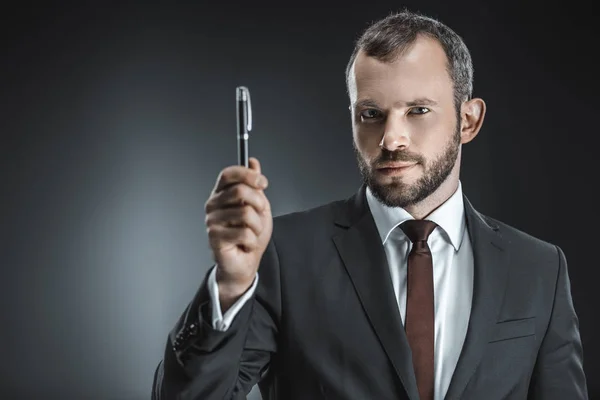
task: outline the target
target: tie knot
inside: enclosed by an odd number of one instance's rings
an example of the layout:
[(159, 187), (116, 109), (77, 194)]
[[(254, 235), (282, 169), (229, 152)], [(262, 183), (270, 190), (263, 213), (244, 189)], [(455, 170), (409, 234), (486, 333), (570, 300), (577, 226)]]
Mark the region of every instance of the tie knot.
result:
[(427, 220), (408, 220), (401, 224), (401, 228), (408, 237), (413, 244), (420, 241), (426, 241), (437, 225), (435, 222)]

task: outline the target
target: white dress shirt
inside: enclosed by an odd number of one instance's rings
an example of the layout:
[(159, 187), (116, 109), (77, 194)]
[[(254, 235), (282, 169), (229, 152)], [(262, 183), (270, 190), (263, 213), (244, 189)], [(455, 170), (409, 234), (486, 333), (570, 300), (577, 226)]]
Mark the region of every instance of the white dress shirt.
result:
[(258, 272), (251, 287), (223, 314), (221, 310), (219, 296), (218, 285), (216, 279), (216, 265), (210, 272), (207, 283), (211, 302), (212, 312), (212, 323), (213, 329), (221, 331), (226, 331), (239, 311), (247, 301), (247, 300), (251, 298), (254, 292), (258, 282)]
[[(458, 188), (448, 200), (425, 218), (438, 224), (427, 240), (432, 253), (434, 281), (434, 305), (435, 309), (434, 358), (435, 400), (442, 400), (448, 388), (464, 343), (470, 315), (473, 286), (473, 254), (465, 217), (461, 182)], [(368, 205), (374, 218), (386, 254), (395, 295), (403, 322), (406, 314), (406, 293), (407, 261), (412, 244), (399, 226), (403, 222), (413, 218), (407, 211), (398, 207), (390, 208), (379, 202), (368, 188), (366, 192)], [(220, 308), (215, 266), (211, 272), (207, 281), (212, 303), (212, 319), (213, 327), (218, 330), (227, 330), (233, 319), (243, 305), (253, 294), (258, 281), (258, 273), (251, 288), (223, 315)]]

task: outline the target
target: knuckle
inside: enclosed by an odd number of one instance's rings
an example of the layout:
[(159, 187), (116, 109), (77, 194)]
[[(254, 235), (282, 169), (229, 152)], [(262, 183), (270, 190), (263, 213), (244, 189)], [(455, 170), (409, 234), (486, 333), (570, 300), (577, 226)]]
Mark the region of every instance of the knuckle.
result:
[(226, 179), (229, 178), (234, 170), (234, 166), (227, 166), (221, 170), (221, 177)]
[(205, 201), (204, 206), (204, 210), (207, 214), (209, 212), (212, 206), (213, 200), (214, 202), (214, 197), (212, 196)]
[(246, 226), (243, 230), (243, 236), (246, 241), (252, 241), (253, 237), (254, 237), (254, 233), (251, 228), (247, 227)]
[(217, 181), (218, 184), (222, 184), (226, 182), (228, 174), (227, 168), (223, 170), (219, 172), (221, 173), (218, 174)]
[(241, 208), (241, 217), (244, 222), (250, 221), (252, 214), (251, 210), (252, 211), (250, 206), (246, 205), (245, 206)]
[(234, 177), (234, 171), (235, 173), (234, 167), (230, 166), (225, 168), (219, 173), (218, 182), (222, 185), (224, 185), (232, 181)]
[(212, 226), (208, 226), (206, 229), (209, 239), (213, 239), (215, 238), (217, 234), (217, 230)]
[(265, 209), (266, 205), (266, 199), (264, 195), (265, 194), (258, 194), (256, 197), (256, 201), (257, 207), (259, 211), (263, 211)]
[(239, 184), (232, 187), (232, 196), (237, 199), (241, 199), (243, 197), (244, 193), (244, 186)]
[(209, 227), (213, 225), (215, 219), (214, 214), (210, 213), (207, 213), (205, 217), (205, 224)]

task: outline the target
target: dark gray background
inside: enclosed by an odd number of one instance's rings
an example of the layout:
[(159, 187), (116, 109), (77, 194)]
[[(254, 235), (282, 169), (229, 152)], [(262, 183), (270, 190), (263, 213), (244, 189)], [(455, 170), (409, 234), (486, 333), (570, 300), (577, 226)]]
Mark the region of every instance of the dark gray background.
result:
[(251, 154), (259, 158), (271, 183), (267, 192), (276, 216), (352, 195), (360, 183), (351, 146), (351, 130), (343, 72), (356, 37), (368, 23), (406, 5), (441, 19), (462, 35), (471, 50), (475, 65), (475, 94), (486, 99), (488, 110), (484, 127), (475, 141), (465, 146), (462, 179), (465, 193), (480, 211), (563, 247), (569, 262), (575, 305), (580, 317), (590, 392), (598, 394), (598, 330), (594, 327), (598, 303), (596, 299), (597, 237), (581, 231), (596, 232), (598, 221), (596, 206), (598, 109), (597, 36), (589, 10), (529, 3), (438, 2), (389, 2), (279, 7), (256, 5), (242, 7), (230, 2), (165, 5), (102, 2), (6, 9), (2, 13), (1, 115), (2, 217), (0, 294), (3, 304), (0, 334), (1, 395), (22, 399), (35, 398), (140, 400), (149, 398), (153, 372), (162, 355), (167, 333), (194, 293), (211, 262), (204, 225), (203, 206), (221, 168), (236, 162), (234, 88), (246, 84), (252, 92), (255, 128), (251, 141)]

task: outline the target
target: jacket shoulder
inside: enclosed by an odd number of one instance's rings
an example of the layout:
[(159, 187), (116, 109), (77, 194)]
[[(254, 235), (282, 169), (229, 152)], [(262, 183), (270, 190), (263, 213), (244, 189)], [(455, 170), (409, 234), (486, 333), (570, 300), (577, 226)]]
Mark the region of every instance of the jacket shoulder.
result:
[(480, 214), (485, 221), (491, 226), (495, 228), (512, 249), (520, 249), (532, 251), (537, 254), (540, 252), (550, 255), (556, 256), (558, 246), (551, 242), (531, 234), (519, 228), (486, 215)]
[(326, 203), (306, 209), (279, 215), (273, 218), (274, 229), (280, 230), (295, 229), (301, 226), (307, 228), (313, 227), (317, 228), (324, 225), (331, 224), (335, 216), (347, 201), (345, 200), (337, 200)]

